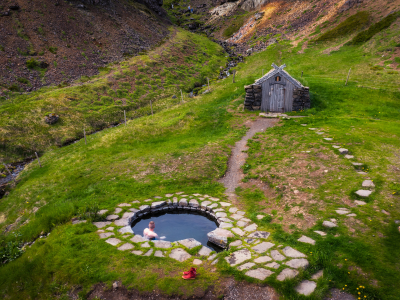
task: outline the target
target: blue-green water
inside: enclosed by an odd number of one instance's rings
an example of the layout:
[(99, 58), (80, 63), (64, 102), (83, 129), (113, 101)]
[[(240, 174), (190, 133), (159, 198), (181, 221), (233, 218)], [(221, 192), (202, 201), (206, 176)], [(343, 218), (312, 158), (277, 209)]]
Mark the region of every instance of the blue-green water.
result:
[(208, 242), (207, 233), (214, 230), (219, 226), (212, 219), (206, 218), (208, 217), (195, 212), (181, 211), (170, 211), (168, 212), (148, 215), (133, 223), (132, 228), (135, 234), (143, 235), (143, 230), (148, 227), (149, 222), (154, 221), (156, 226), (154, 231), (158, 234), (159, 237), (166, 237), (163, 240), (172, 242), (189, 238), (193, 238), (212, 250), (221, 251), (222, 249), (215, 245)]

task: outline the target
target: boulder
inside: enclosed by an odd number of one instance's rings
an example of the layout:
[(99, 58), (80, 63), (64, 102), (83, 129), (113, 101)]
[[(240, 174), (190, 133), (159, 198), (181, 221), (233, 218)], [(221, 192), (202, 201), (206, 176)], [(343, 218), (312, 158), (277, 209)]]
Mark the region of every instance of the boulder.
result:
[(54, 113), (52, 113), (47, 116), (45, 116), (45, 123), (50, 124), (48, 125), (52, 125), (56, 123), (57, 123), (60, 117)]
[(230, 237), (234, 237), (233, 233), (225, 229), (219, 228), (218, 228), (213, 231), (212, 231), (207, 234), (208, 238), (209, 241), (223, 248), (226, 248), (227, 246), (227, 238)]

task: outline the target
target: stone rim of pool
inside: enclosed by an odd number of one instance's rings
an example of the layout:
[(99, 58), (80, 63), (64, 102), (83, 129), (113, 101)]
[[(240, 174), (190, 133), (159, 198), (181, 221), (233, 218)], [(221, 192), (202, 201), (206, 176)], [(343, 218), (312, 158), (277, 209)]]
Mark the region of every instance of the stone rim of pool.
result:
[[(98, 213), (104, 216), (104, 221), (92, 223), (98, 228), (99, 237), (109, 244), (114, 246), (121, 251), (130, 250), (131, 254), (145, 256), (168, 257), (182, 262), (188, 260), (195, 265), (200, 265), (207, 262), (214, 266), (222, 256), (230, 266), (236, 268), (247, 276), (262, 280), (271, 275), (275, 276), (274, 269), (280, 273), (275, 279), (284, 281), (289, 275), (293, 277), (298, 276), (297, 267), (308, 267), (307, 255), (291, 247), (280, 248), (284, 246), (265, 241), (271, 236), (269, 232), (256, 230), (258, 226), (246, 217), (246, 213), (233, 206), (228, 202), (221, 201), (217, 198), (206, 195), (197, 194), (187, 195), (183, 192), (172, 194), (167, 194), (163, 197), (158, 196), (141, 201), (135, 200), (129, 203), (119, 203), (114, 211), (102, 210)], [(200, 243), (193, 238), (189, 238), (172, 242), (160, 240), (152, 241), (145, 239), (140, 235), (135, 235), (131, 227), (132, 222), (152, 213), (174, 211), (172, 210), (196, 212), (206, 215), (214, 219), (218, 227), (207, 234), (208, 241), (225, 248), (232, 247), (232, 253), (228, 256), (219, 254), (203, 245), (199, 247)], [(316, 243), (315, 241), (307, 237), (301, 237), (298, 242)], [(75, 220), (73, 224), (84, 222), (84, 220)], [(260, 263), (271, 262), (261, 267)], [(258, 215), (256, 219), (261, 219), (264, 215)], [(189, 254), (186, 249), (192, 249)], [(286, 268), (280, 271), (281, 267)], [(197, 246), (200, 250), (195, 250)]]

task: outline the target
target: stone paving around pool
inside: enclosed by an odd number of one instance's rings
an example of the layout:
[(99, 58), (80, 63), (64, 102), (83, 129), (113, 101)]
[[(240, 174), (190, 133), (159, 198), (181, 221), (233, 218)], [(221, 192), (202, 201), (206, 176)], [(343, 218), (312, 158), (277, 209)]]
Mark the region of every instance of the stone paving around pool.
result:
[[(216, 253), (203, 245), (195, 255), (188, 254), (188, 250), (202, 245), (197, 241), (191, 238), (174, 242), (158, 240), (149, 241), (132, 231), (131, 225), (133, 221), (152, 212), (161, 211), (178, 210), (196, 211), (214, 217), (219, 227), (208, 234), (208, 240), (224, 248), (228, 248), (233, 251), (230, 255), (224, 258), (229, 265), (242, 272), (247, 276), (260, 280), (264, 280), (268, 277), (276, 276), (277, 280), (282, 281), (296, 277), (300, 270), (308, 267), (307, 255), (291, 247), (284, 247), (269, 241), (270, 233), (265, 231), (258, 231), (256, 224), (246, 217), (246, 213), (228, 203), (207, 195), (194, 194), (186, 196), (182, 191), (174, 194), (167, 194), (163, 197), (159, 196), (142, 201), (134, 201), (130, 203), (122, 203), (113, 211), (102, 210), (100, 214), (104, 215), (105, 221), (92, 223), (98, 228), (99, 237), (119, 250), (142, 256), (154, 256), (167, 259), (174, 259), (180, 262), (189, 261), (196, 266), (208, 262), (213, 265), (220, 261)], [(311, 294), (317, 286), (316, 282), (305, 280), (295, 289), (300, 293), (306, 295)], [(303, 236), (297, 241), (313, 245), (315, 241), (309, 237)], [(228, 238), (237, 239), (229, 244)]]

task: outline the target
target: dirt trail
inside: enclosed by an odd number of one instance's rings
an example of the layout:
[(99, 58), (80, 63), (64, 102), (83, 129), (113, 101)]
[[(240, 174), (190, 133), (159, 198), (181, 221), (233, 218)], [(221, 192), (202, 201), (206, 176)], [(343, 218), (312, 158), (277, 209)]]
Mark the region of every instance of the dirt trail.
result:
[(223, 183), (227, 191), (225, 192), (230, 200), (236, 200), (235, 190), (239, 185), (244, 176), (241, 168), (244, 164), (248, 156), (244, 151), (248, 149), (247, 145), (247, 141), (255, 135), (255, 133), (265, 131), (267, 128), (272, 127), (280, 120), (278, 119), (259, 118), (252, 122), (249, 127), (250, 127), (246, 134), (241, 140), (237, 142), (232, 150), (232, 154), (228, 161), (228, 168), (226, 174), (218, 181)]

